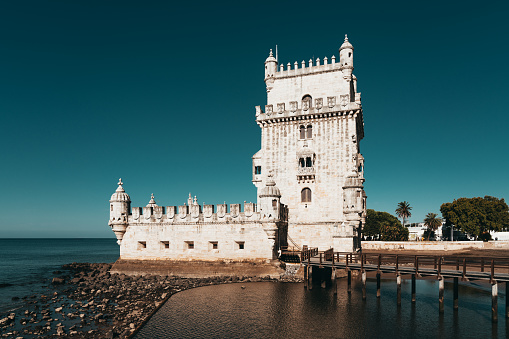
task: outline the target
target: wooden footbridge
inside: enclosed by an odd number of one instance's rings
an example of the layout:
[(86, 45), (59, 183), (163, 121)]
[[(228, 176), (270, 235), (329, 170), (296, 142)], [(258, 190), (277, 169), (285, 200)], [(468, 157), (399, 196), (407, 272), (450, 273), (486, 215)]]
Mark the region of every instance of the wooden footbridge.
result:
[(362, 297), (366, 300), (366, 272), (376, 272), (377, 290), (377, 297), (381, 296), (380, 281), (381, 273), (391, 273), (396, 275), (397, 291), (397, 304), (401, 306), (401, 276), (406, 275), (411, 275), (412, 285), (412, 302), (416, 301), (416, 277), (436, 277), (439, 282), (439, 312), (444, 313), (444, 279), (452, 279), (454, 284), (453, 310), (458, 310), (458, 280), (467, 281), (482, 280), (491, 282), (492, 298), (492, 321), (498, 321), (498, 283), (505, 283), (506, 295), (505, 316), (509, 319), (509, 257), (484, 257), (416, 255), (351, 253), (335, 252), (331, 249), (319, 252), (317, 248), (305, 248), (299, 253), (293, 252), (294, 255), (299, 255), (301, 263), (305, 267), (304, 274), (305, 288), (312, 289), (312, 268), (332, 268), (332, 277), (334, 289), (334, 293), (337, 293), (336, 270), (346, 270), (348, 275), (348, 293), (351, 293), (351, 271), (360, 271), (362, 283)]

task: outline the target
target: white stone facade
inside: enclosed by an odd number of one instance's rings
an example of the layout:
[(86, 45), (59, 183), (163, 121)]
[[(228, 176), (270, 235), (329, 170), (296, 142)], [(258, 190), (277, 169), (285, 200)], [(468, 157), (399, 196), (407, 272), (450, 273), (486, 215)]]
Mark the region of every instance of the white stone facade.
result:
[(279, 66), (271, 52), (265, 63), (265, 79), (267, 90), (267, 104), (264, 111), (256, 106), (256, 120), (261, 129), (261, 150), (253, 156), (253, 183), (260, 190), (264, 187), (267, 174), (271, 174), (281, 192), (281, 202), (288, 207), (288, 240), (299, 246), (306, 245), (324, 250), (332, 247), (336, 250), (350, 252), (359, 246), (359, 236), (366, 212), (366, 196), (363, 189), (363, 175), (364, 159), (360, 153), (359, 144), (364, 135), (362, 109), (360, 95), (357, 91), (357, 80), (353, 73), (353, 47), (346, 38), (340, 49), (340, 59), (337, 64), (335, 58), (305, 62)]
[(335, 56), (328, 60), (290, 65), (285, 70), (271, 54), (265, 63), (265, 80), (267, 87), (267, 104), (264, 111), (256, 106), (256, 121), (261, 129), (261, 150), (253, 156), (253, 182), (257, 188), (257, 204), (231, 205), (200, 205), (190, 195), (186, 205), (158, 207), (153, 196), (146, 207), (131, 207), (130, 198), (124, 190), (122, 180), (110, 200), (110, 225), (117, 236), (121, 259), (212, 260), (269, 260), (275, 258), (281, 245), (318, 247), (321, 251), (332, 248), (349, 253), (360, 246), (359, 236), (366, 213), (366, 196), (363, 189), (363, 173), (364, 159), (360, 153), (359, 144), (364, 135), (361, 103), (353, 70), (353, 48), (346, 37), (339, 53), (340, 57), (337, 63)]

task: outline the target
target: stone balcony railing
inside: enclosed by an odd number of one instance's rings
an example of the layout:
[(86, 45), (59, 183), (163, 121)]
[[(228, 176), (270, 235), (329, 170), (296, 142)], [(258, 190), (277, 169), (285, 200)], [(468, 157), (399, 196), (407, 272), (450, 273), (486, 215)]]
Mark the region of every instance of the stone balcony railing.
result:
[(299, 167), (298, 170), (298, 174), (301, 175), (310, 175), (315, 174), (315, 168), (313, 167)]

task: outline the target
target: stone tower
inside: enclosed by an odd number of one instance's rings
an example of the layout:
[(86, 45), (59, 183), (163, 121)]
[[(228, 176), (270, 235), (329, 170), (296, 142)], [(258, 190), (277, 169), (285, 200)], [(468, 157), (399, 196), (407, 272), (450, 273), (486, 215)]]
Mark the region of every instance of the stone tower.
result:
[(112, 195), (110, 199), (110, 216), (109, 225), (114, 232), (117, 238), (117, 242), (120, 246), (128, 224), (128, 217), (131, 211), (131, 201), (129, 195), (125, 191), (123, 187), (122, 179), (119, 179), (118, 186), (117, 190)]
[(339, 50), (339, 61), (336, 57), (297, 62), (279, 65), (271, 52), (265, 63), (265, 80), (267, 91), (267, 104), (264, 111), (256, 106), (256, 121), (261, 129), (261, 149), (253, 157), (253, 182), (258, 191), (258, 205), (268, 207), (261, 197), (267, 183), (271, 185), (276, 184), (280, 191), (280, 202), (288, 207), (288, 243), (300, 246), (305, 245), (325, 250), (331, 247), (339, 251), (352, 251), (360, 246), (360, 232), (366, 216), (366, 196), (363, 189), (363, 175), (364, 159), (360, 153), (359, 145), (364, 136), (361, 96), (357, 89), (357, 80), (353, 72), (353, 47), (346, 36)]

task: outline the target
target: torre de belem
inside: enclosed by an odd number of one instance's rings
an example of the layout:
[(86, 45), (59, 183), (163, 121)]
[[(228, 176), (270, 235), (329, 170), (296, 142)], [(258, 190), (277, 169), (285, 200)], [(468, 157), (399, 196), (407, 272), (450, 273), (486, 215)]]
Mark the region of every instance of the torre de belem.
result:
[(360, 237), (366, 214), (366, 195), (363, 188), (364, 159), (360, 152), (359, 144), (364, 136), (361, 96), (357, 89), (357, 79), (353, 73), (353, 47), (346, 36), (339, 50), (339, 60), (334, 57), (285, 64), (280, 64), (271, 51), (265, 62), (265, 80), (267, 92), (267, 105), (263, 108), (256, 106), (256, 122), (261, 128), (261, 148), (253, 157), (253, 182), (257, 190), (257, 203), (232, 204), (202, 205), (190, 194), (185, 204), (178, 206), (158, 206), (153, 195), (145, 207), (131, 207), (131, 201), (120, 180), (116, 192), (111, 196), (109, 225), (116, 235), (120, 249), (120, 259), (198, 260), (203, 261), (265, 261), (277, 258), (281, 247), (318, 247), (319, 251), (332, 248), (336, 251), (351, 252), (360, 248)]

